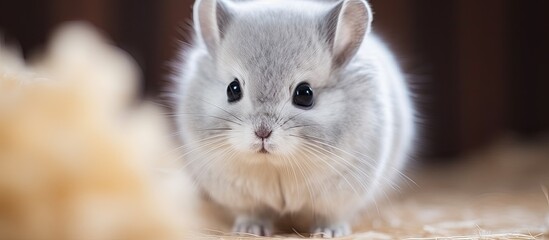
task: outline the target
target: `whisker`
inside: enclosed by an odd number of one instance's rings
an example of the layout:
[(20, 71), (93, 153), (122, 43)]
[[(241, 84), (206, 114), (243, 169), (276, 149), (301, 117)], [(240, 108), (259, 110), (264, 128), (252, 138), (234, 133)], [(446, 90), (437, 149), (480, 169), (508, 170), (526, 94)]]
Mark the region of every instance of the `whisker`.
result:
[[(227, 135), (215, 135), (217, 136), (212, 136), (218, 139), (213, 139), (206, 141), (200, 143), (204, 143), (206, 144), (192, 145), (187, 145), (189, 149), (193, 149), (189, 151), (185, 151), (182, 155), (178, 157), (176, 161), (178, 161), (184, 157), (196, 151), (205, 147), (210, 146), (216, 144), (220, 142), (226, 141), (226, 136), (229, 136)], [(182, 167), (184, 168), (190, 163), (188, 162)], [(208, 152), (212, 150), (211, 148)]]
[(292, 116), (285, 121), (281, 124), (280, 123), (280, 127), (283, 127), (285, 124), (299, 116), (305, 113), (306, 113), (306, 111), (302, 111), (304, 112), (301, 112)]
[(418, 184), (412, 179), (404, 173), (398, 169), (394, 167), (393, 166), (393, 170), (395, 170), (400, 176), (404, 178), (409, 182), (410, 182), (416, 186), (416, 187), (420, 188), (420, 185)]
[(309, 197), (312, 203), (313, 213), (316, 212), (315, 209), (315, 201), (312, 190), (311, 188), (309, 179), (305, 173), (305, 170), (304, 170), (299, 162), (299, 158), (298, 160), (293, 153), (290, 153), (291, 159), (295, 160), (295, 163), (298, 169), (303, 177), (307, 190), (309, 194)]
[(223, 120), (224, 121), (233, 123), (241, 126), (243, 124), (232, 120), (225, 118), (217, 116), (209, 115), (205, 114), (191, 113), (179, 113), (175, 114), (166, 114), (167, 116), (172, 117), (178, 117), (186, 115), (188, 115), (200, 117), (207, 117), (214, 118), (219, 120)]
[(284, 110), (287, 104), (288, 103), (292, 100), (289, 99), (287, 100), (286, 100), (284, 104), (280, 110), (278, 111), (276, 121), (275, 119), (275, 124), (278, 124), (279, 122), (282, 118), (281, 118), (283, 110)]
[(245, 122), (243, 120), (232, 113), (216, 105), (205, 100), (201, 98), (196, 98), (199, 100), (203, 102), (211, 105), (223, 111), (233, 117), (241, 122)]
[(223, 127), (219, 128), (214, 128), (198, 129), (193, 130), (195, 131), (201, 132), (212, 131), (231, 131), (234, 129), (227, 127)]
[[(177, 151), (184, 151), (184, 149), (192, 147), (188, 145), (190, 145), (191, 144), (184, 144), (182, 145), (177, 147), (173, 149), (171, 149), (165, 153), (164, 158), (165, 156)], [(195, 141), (192, 144), (200, 143), (205, 142), (211, 140), (212, 140), (219, 137), (218, 135), (214, 135), (216, 136), (211, 136), (206, 138)], [(171, 162), (176, 162), (174, 161), (173, 161)]]
[[(358, 160), (362, 159), (361, 158), (344, 150), (333, 145), (334, 144), (327, 143), (321, 139), (315, 137), (309, 136), (300, 136), (292, 134), (288, 134), (291, 136), (295, 136), (294, 137), (300, 138), (320, 144), (329, 148), (332, 148), (341, 152), (345, 154)], [(371, 157), (358, 152), (357, 153), (361, 155), (361, 156), (373, 161), (374, 159)], [(368, 162), (365, 162), (368, 166), (373, 168), (375, 166)]]
[[(201, 165), (201, 169), (197, 175), (198, 176), (203, 176), (208, 175), (204, 173), (209, 169), (209, 167), (220, 160), (226, 160), (231, 159), (234, 154), (235, 151), (230, 148), (225, 148), (224, 150), (215, 155), (211, 155), (211, 156), (205, 163)], [(228, 153), (232, 153), (230, 158), (224, 158)], [(228, 145), (228, 144), (220, 146), (220, 148)], [(226, 162), (228, 161), (223, 161)]]
[[(290, 168), (293, 174), (294, 179), (297, 184), (299, 181), (297, 175), (297, 174), (293, 165), (293, 161), (290, 160), (292, 159), (285, 158), (284, 159), (288, 160), (289, 165), (290, 163)], [(297, 193), (299, 194), (299, 197), (301, 197), (301, 193), (298, 189)]]
[(301, 125), (296, 125), (289, 127), (283, 130), (287, 130), (296, 128), (307, 127), (314, 126), (318, 126), (321, 124), (305, 124)]
[(167, 104), (162, 103), (157, 101), (151, 101), (148, 103), (150, 103), (157, 106), (157, 107), (166, 108), (171, 108), (174, 107)]
[[(349, 186), (357, 196), (360, 196), (359, 192), (356, 189), (352, 183), (343, 175), (341, 171), (337, 169), (331, 164), (320, 157), (317, 159), (319, 160), (325, 164), (343, 179)], [(310, 147), (305, 147), (304, 150), (305, 150), (311, 154), (314, 154), (310, 151), (314, 151), (318, 153), (322, 154), (322, 153)], [(357, 179), (358, 182), (360, 182), (360, 179)], [(325, 156), (329, 158), (329, 157), (325, 155)]]
[[(375, 168), (375, 167), (371, 162), (362, 160), (362, 157), (372, 161), (376, 161), (373, 158), (357, 151), (352, 151), (355, 153), (361, 156), (361, 157), (358, 156), (351, 153), (326, 142), (324, 140), (314, 137), (310, 136), (306, 136), (304, 137), (292, 134), (288, 135), (300, 138), (323, 145), (327, 147), (332, 148), (345, 154), (357, 160), (358, 161), (367, 165), (371, 168)], [(382, 180), (386, 183), (392, 188), (397, 191), (400, 191), (399, 186), (392, 181), (392, 179), (390, 179), (385, 176), (380, 176), (380, 180)], [(396, 172), (404, 176), (406, 175), (399, 170), (395, 168), (393, 168)], [(411, 180), (408, 176), (406, 179), (410, 179)]]
[[(324, 195), (328, 192), (327, 189), (326, 184), (321, 184), (323, 183), (317, 185), (320, 187), (320, 196), (326, 196)], [(314, 202), (311, 204), (313, 205), (312, 212), (312, 216), (315, 221), (317, 216), (316, 213), (316, 209), (315, 211), (316, 206)], [(307, 154), (304, 154), (311, 163), (315, 161)], [(308, 169), (312, 169), (308, 162), (306, 161), (304, 161), (304, 163)], [(309, 152), (315, 157), (320, 158), (317, 154)], [(306, 146), (305, 148), (307, 148)], [(308, 151), (307, 149), (306, 151)]]
[(196, 158), (189, 162), (184, 166), (180, 169), (183, 169), (191, 164), (199, 160), (202, 160), (201, 164), (194, 166), (194, 170), (192, 175), (197, 179), (204, 176), (203, 172), (207, 171), (208, 167), (216, 161), (218, 161), (220, 155), (222, 156), (226, 151), (230, 151), (230, 148), (226, 148), (222, 151), (221, 152), (217, 152), (217, 154), (212, 154), (210, 155), (211, 152), (216, 151), (226, 146), (227, 146), (231, 145), (227, 143), (220, 143), (215, 146), (206, 152), (202, 154), (209, 157), (205, 158)]
[[(358, 156), (352, 154), (342, 149), (336, 147), (330, 144), (325, 143), (318, 141), (310, 140), (312, 141), (335, 149), (345, 154), (358, 161), (367, 165), (367, 166), (371, 168), (375, 168), (375, 166), (371, 163), (367, 161), (362, 160), (362, 158)], [(384, 180), (390, 187), (399, 192), (398, 185), (394, 184), (390, 179), (384, 176), (379, 176), (380, 180)], [(359, 154), (364, 157), (368, 158), (368, 159), (373, 161), (373, 158), (369, 157), (369, 156), (356, 152)], [(342, 160), (349, 164), (350, 167), (354, 167), (344, 159), (340, 158)], [(368, 175), (369, 179), (370, 178), (372, 177)], [(356, 168), (359, 169), (361, 168)]]
[[(331, 144), (326, 143), (322, 141), (316, 140), (318, 141), (312, 140), (312, 139), (294, 135), (292, 135), (292, 136), (305, 139), (315, 143), (317, 144), (321, 144), (330, 148), (333, 148), (349, 156), (350, 156), (360, 162), (365, 163), (369, 166), (373, 168), (373, 166), (370, 162), (364, 161), (360, 158), (342, 149), (336, 147)], [(340, 159), (347, 165), (351, 168), (359, 170), (360, 173), (368, 178), (372, 178), (369, 175), (359, 168), (357, 168), (350, 163), (345, 159), (338, 155), (321, 147), (316, 147), (319, 149), (327, 152)], [(390, 179), (384, 176), (380, 176), (379, 180), (382, 180), (395, 190), (400, 192), (400, 187), (396, 184)], [(370, 157), (357, 152), (359, 154), (369, 159), (373, 159)], [(318, 138), (311, 137), (311, 138), (318, 139)]]
[[(357, 180), (361, 187), (366, 193), (367, 190), (367, 186), (357, 177), (355, 173), (351, 172), (348, 172), (353, 178)], [(328, 151), (321, 147), (315, 145), (311, 143), (307, 143), (307, 144), (311, 145), (306, 148), (311, 148), (311, 146), (313, 146), (329, 153), (339, 158), (341, 158), (341, 157), (334, 153)], [(369, 175), (359, 168), (353, 168), (359, 170), (359, 174), (365, 175), (365, 177), (370, 178)], [(379, 214), (379, 209), (378, 204), (375, 198), (372, 198), (373, 201), (376, 208)], [(355, 166), (353, 166), (348, 164), (351, 164), (344, 160), (343, 159), (344, 163), (345, 163), (352, 168)], [(347, 180), (346, 182), (349, 184)], [(330, 158), (327, 156), (326, 156), (326, 157)]]

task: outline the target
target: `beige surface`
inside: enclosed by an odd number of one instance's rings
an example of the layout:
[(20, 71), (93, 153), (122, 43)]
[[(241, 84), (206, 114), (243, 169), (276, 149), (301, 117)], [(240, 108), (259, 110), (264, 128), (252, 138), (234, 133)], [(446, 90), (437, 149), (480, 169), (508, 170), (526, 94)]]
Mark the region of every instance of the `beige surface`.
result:
[[(453, 164), (435, 167), (411, 166), (417, 170), (409, 176), (416, 182), (410, 184), (406, 189), (379, 206), (364, 213), (354, 229), (357, 234), (342, 239), (515, 239), (546, 239), (549, 227), (549, 201), (543, 189), (549, 185), (549, 140), (531, 144), (525, 144), (510, 140), (503, 140), (488, 149), (472, 155)], [(229, 231), (230, 219), (219, 220), (218, 210), (206, 209), (211, 222), (209, 228), (213, 238), (220, 238), (219, 233)], [(294, 234), (275, 237), (277, 238), (300, 237)], [(224, 235), (223, 239), (240, 239)], [(255, 237), (239, 237), (244, 240)]]

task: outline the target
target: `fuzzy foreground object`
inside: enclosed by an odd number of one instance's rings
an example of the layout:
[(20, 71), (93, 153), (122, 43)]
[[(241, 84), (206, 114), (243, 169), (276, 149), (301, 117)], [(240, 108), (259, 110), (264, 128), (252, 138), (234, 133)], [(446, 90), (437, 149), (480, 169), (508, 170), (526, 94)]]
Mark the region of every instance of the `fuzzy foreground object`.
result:
[(0, 240), (61, 240), (182, 239), (191, 238), (189, 234), (191, 223), (184, 220), (196, 221), (191, 215), (192, 193), (191, 185), (175, 166), (173, 149), (165, 123), (160, 112), (150, 104), (140, 103), (134, 98), (138, 76), (137, 67), (125, 53), (110, 45), (88, 26), (76, 23), (65, 27), (56, 34), (46, 52), (30, 65), (26, 64), (16, 51), (0, 45)]

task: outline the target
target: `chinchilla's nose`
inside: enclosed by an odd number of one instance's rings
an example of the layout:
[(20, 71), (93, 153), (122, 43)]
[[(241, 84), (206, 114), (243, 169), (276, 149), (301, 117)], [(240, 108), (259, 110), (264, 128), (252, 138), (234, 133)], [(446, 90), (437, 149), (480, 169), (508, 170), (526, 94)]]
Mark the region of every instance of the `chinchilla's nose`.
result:
[(266, 125), (262, 124), (255, 130), (255, 135), (260, 138), (263, 139), (269, 138), (272, 133), (272, 130), (268, 127)]

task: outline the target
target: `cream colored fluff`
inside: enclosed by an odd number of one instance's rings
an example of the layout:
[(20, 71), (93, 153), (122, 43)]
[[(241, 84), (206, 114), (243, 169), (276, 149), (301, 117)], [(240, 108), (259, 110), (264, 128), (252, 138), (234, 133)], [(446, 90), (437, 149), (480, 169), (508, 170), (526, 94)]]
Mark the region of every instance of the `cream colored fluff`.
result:
[(174, 147), (170, 141), (165, 122), (159, 110), (147, 103), (136, 104), (135, 96), (138, 71), (135, 63), (122, 51), (110, 45), (86, 24), (71, 24), (57, 32), (46, 51), (28, 66), (13, 49), (0, 45), (0, 239), (49, 239), (53, 240), (72, 239), (108, 240), (115, 239), (181, 239), (189, 237), (191, 222), (185, 220), (197, 221), (191, 214), (193, 192), (189, 182), (180, 173), (176, 165)]

